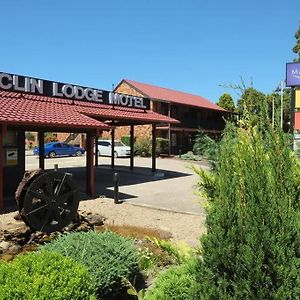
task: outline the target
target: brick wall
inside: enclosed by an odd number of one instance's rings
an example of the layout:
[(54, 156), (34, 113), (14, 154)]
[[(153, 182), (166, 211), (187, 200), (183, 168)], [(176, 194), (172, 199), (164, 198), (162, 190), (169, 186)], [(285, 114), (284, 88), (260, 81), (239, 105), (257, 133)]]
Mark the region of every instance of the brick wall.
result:
[[(152, 136), (152, 126), (150, 125), (138, 125), (134, 127), (134, 136), (135, 136), (137, 140), (143, 138), (151, 138)], [(115, 131), (115, 138), (116, 140), (120, 140), (122, 136), (129, 135), (130, 135), (130, 126), (120, 126), (122, 127), (117, 127)], [(111, 133), (106, 131), (107, 132), (103, 132), (102, 137), (102, 138), (106, 139), (110, 139), (111, 137)]]
[[(134, 127), (134, 134), (137, 140), (143, 138), (151, 138), (152, 136), (152, 126), (150, 125), (138, 125)], [(125, 82), (124, 81), (116, 88), (115, 92), (120, 93), (127, 94), (140, 97), (144, 97), (146, 96), (142, 94)], [(124, 126), (120, 127), (117, 127), (115, 131), (115, 139), (121, 140), (120, 139), (121, 137), (125, 135), (130, 135), (130, 126)], [(102, 136), (104, 138), (109, 138), (111, 137), (110, 132), (104, 132)], [(150, 104), (150, 108), (152, 109), (152, 101)]]

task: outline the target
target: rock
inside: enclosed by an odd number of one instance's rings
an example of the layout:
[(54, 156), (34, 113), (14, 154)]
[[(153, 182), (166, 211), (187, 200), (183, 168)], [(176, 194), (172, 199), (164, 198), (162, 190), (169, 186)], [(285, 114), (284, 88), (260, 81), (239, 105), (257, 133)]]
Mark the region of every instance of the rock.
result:
[(22, 221), (22, 217), (21, 217), (20, 213), (17, 213), (13, 218), (18, 221)]
[(10, 254), (6, 254), (2, 256), (1, 259), (5, 261), (9, 261), (13, 259), (14, 257), (15, 256)]
[(71, 222), (71, 223), (64, 228), (65, 229), (63, 230), (68, 232), (73, 230), (77, 228), (78, 226), (78, 224), (76, 223)]
[(88, 222), (90, 226), (94, 226), (97, 225), (95, 226), (103, 225), (105, 220), (106, 219), (102, 216), (98, 214), (93, 214), (95, 215), (89, 214), (85, 217), (86, 222), (87, 221)]
[(1, 243), (0, 241), (0, 251), (2, 252), (6, 252), (9, 248), (11, 245), (11, 243), (6, 241), (2, 241)]
[(15, 255), (15, 254), (19, 253), (19, 252), (21, 248), (20, 246), (15, 244), (16, 245), (12, 245), (11, 248), (10, 246), (6, 253), (7, 254)]

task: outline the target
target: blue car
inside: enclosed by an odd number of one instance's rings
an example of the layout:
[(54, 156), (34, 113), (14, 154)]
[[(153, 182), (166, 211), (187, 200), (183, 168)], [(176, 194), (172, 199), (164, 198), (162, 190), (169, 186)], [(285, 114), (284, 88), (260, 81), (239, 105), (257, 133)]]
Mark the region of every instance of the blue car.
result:
[[(45, 157), (53, 158), (57, 156), (79, 156), (84, 155), (85, 151), (83, 148), (75, 146), (60, 142), (51, 142), (44, 145)], [(39, 147), (35, 147), (33, 153), (35, 155), (39, 155)]]

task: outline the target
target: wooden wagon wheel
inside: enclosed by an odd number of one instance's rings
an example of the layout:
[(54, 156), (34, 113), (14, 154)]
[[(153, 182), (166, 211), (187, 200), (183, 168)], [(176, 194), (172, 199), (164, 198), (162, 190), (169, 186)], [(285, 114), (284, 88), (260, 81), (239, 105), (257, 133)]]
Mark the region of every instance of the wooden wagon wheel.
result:
[(77, 211), (79, 203), (78, 189), (70, 174), (54, 171), (50, 171), (42, 174), (36, 178), (27, 186), (23, 201), (22, 216), (27, 225), (36, 230), (48, 233), (61, 230), (73, 220)]

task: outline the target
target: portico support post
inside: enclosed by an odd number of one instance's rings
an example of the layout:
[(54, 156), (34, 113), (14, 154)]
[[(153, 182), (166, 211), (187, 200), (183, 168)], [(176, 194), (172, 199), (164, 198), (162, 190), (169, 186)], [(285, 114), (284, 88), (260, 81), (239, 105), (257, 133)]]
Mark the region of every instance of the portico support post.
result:
[(152, 173), (155, 173), (156, 171), (156, 124), (152, 124)]
[(94, 196), (95, 194), (95, 173), (93, 160), (94, 156), (93, 154), (94, 144), (94, 137), (91, 133), (87, 133), (86, 146), (86, 191), (89, 196)]
[(4, 159), (3, 142), (4, 133), (3, 126), (0, 126), (0, 212), (3, 210), (4, 206), (4, 197), (3, 184), (4, 186), (3, 179), (4, 165), (3, 161)]
[(134, 168), (134, 125), (131, 125), (130, 130), (130, 170), (133, 170)]
[(38, 133), (39, 147), (39, 168), (43, 170), (45, 169), (45, 156), (44, 139), (44, 133), (43, 131), (39, 131)]
[[(168, 123), (168, 154), (170, 157), (171, 153), (171, 123)], [(171, 101), (168, 106), (168, 117), (171, 118)]]
[(111, 132), (111, 168), (114, 169), (115, 165), (115, 155), (114, 157), (115, 147), (114, 149), (115, 145), (115, 129), (112, 129)]
[(98, 149), (98, 136), (96, 136), (95, 139), (95, 147), (94, 145), (95, 149), (95, 166), (98, 166), (98, 156), (99, 158), (98, 154), (99, 156)]

